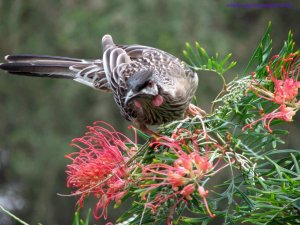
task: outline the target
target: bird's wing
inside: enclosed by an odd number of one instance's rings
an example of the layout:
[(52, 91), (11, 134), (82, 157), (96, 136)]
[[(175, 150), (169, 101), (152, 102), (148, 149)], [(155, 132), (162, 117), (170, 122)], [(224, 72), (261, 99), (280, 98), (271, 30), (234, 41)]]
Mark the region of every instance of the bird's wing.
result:
[(170, 76), (173, 77), (182, 77), (188, 75), (189, 71), (187, 67), (183, 62), (173, 55), (162, 50), (146, 46), (138, 45), (129, 45), (127, 46), (121, 46), (132, 59), (133, 60), (138, 62), (142, 64), (146, 67), (153, 68), (158, 73), (161, 78), (162, 82), (168, 82), (172, 85), (170, 80)]
[(119, 47), (125, 50), (129, 57), (133, 59), (136, 59), (144, 57), (144, 54), (147, 52), (158, 52), (167, 57), (174, 59), (174, 60), (177, 59), (175, 56), (169, 53), (159, 49), (147, 46), (135, 44), (131, 45), (116, 45)]
[(78, 82), (102, 91), (106, 92), (110, 92), (112, 91), (107, 79), (103, 66), (103, 64), (102, 60), (98, 59), (96, 60), (92, 60), (85, 63), (72, 65), (69, 69), (75, 73), (75, 75), (74, 80)]
[(127, 53), (121, 48), (114, 44), (112, 37), (109, 35), (104, 35), (102, 39), (103, 57), (102, 61), (103, 65), (104, 73), (105, 71), (108, 80), (113, 90), (114, 90), (118, 89), (119, 85), (124, 81), (122, 74), (118, 73), (118, 72), (117, 68), (125, 64), (130, 64), (131, 60)]
[(103, 65), (103, 69), (106, 75), (108, 83), (109, 83), (112, 90), (114, 94), (114, 98), (117, 105), (119, 106), (121, 113), (125, 118), (129, 119), (127, 114), (124, 109), (124, 96), (127, 91), (127, 79), (130, 73), (123, 70), (127, 67), (130, 71), (133, 67), (132, 66), (134, 63), (129, 56), (125, 50), (121, 48), (114, 44), (112, 37), (109, 35), (104, 35), (102, 39), (103, 58), (102, 61)]

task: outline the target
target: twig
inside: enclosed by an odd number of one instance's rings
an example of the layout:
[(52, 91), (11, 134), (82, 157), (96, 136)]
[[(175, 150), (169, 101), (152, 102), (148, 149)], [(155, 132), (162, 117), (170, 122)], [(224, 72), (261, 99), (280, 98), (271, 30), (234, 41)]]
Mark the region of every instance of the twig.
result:
[(13, 218), (15, 220), (24, 225), (29, 225), (29, 224), (19, 218), (7, 210), (1, 205), (0, 204), (0, 209), (9, 216)]

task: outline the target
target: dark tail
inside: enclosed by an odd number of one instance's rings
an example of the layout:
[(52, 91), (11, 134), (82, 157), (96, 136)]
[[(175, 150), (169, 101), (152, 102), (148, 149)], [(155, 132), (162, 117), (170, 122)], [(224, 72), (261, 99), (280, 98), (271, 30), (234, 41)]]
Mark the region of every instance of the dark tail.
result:
[(74, 79), (75, 74), (74, 70), (71, 70), (70, 67), (79, 66), (85, 62), (84, 60), (73, 58), (55, 56), (37, 55), (9, 55), (5, 57), (6, 62), (0, 65), (0, 69), (1, 69), (13, 74), (20, 75), (40, 77), (63, 78)]

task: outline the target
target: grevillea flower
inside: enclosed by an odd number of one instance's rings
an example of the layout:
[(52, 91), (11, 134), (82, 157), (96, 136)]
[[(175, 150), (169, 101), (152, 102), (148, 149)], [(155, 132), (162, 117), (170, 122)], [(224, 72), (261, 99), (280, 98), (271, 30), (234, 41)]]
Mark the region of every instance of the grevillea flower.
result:
[(243, 129), (244, 130), (248, 128), (253, 128), (253, 125), (259, 122), (259, 121), (263, 121), (263, 124), (266, 129), (271, 133), (272, 133), (272, 129), (270, 128), (271, 122), (275, 119), (282, 120), (286, 122), (291, 122), (293, 117), (296, 113), (295, 109), (291, 107), (287, 107), (283, 104), (284, 105), (280, 105), (279, 108), (278, 108), (273, 111), (269, 113), (265, 114), (261, 113), (264, 115), (262, 117), (244, 126)]
[[(130, 172), (131, 168), (126, 165), (129, 158), (133, 153), (131, 148), (127, 147), (129, 143), (132, 147), (136, 147), (134, 143), (122, 134), (116, 131), (109, 125), (103, 122), (95, 122), (93, 126), (87, 127), (89, 131), (83, 137), (74, 139), (71, 144), (80, 150), (65, 156), (73, 162), (67, 166), (67, 187), (75, 189), (74, 195), (80, 195), (78, 203), (82, 208), (84, 199), (92, 193), (98, 201), (94, 210), (94, 215), (96, 219), (102, 217), (107, 218), (107, 206), (113, 201), (119, 203), (124, 195), (127, 193), (127, 186), (129, 185), (130, 179), (128, 175)], [(98, 213), (102, 208), (102, 213)]]
[[(193, 134), (181, 128), (176, 135), (173, 135), (177, 140), (172, 140), (162, 137), (151, 143), (157, 150), (161, 147), (167, 147), (170, 153), (173, 153), (177, 158), (171, 163), (153, 163), (148, 165), (142, 166), (141, 188), (146, 190), (143, 194), (146, 201), (153, 190), (157, 190), (153, 193), (160, 193), (152, 196), (151, 200), (147, 200), (146, 207), (151, 209), (154, 214), (161, 204), (172, 198), (174, 203), (169, 217), (171, 218), (175, 208), (180, 202), (187, 202), (193, 199), (193, 196), (197, 196), (203, 199), (204, 205), (209, 216), (213, 217), (215, 216), (210, 210), (206, 198), (208, 191), (199, 193), (199, 190), (204, 190), (204, 188), (201, 184), (204, 178), (213, 174), (217, 165), (218, 165), (222, 157), (223, 153), (219, 154), (219, 158), (213, 158), (208, 151), (201, 153), (194, 146), (197, 142), (195, 139), (197, 135), (204, 132), (195, 131)], [(217, 149), (217, 151), (223, 151), (223, 149), (216, 145), (214, 145)], [(159, 190), (168, 190), (167, 192), (163, 191), (156, 191)], [(182, 134), (184, 138), (179, 138)], [(190, 149), (189, 144), (193, 144)], [(213, 162), (217, 159), (217, 162)], [(170, 225), (170, 219), (168, 221)]]
[(269, 75), (274, 84), (274, 92), (273, 101), (279, 104), (283, 104), (290, 103), (298, 96), (298, 90), (300, 87), (300, 82), (298, 81), (300, 68), (299, 61), (299, 53), (293, 53), (282, 59), (277, 61), (274, 72), (272, 69), (272, 62), (276, 59), (278, 59), (278, 55), (274, 56), (270, 63), (266, 68)]
[(185, 186), (184, 186), (182, 190), (181, 189), (180, 194), (184, 196), (187, 200), (192, 200), (191, 194), (195, 191), (195, 185), (193, 184), (189, 184)]
[(282, 120), (288, 122), (292, 121), (292, 119), (296, 112), (300, 107), (300, 101), (297, 100), (298, 94), (298, 90), (300, 87), (299, 77), (300, 69), (300, 56), (298, 52), (287, 55), (289, 56), (280, 58), (277, 54), (272, 58), (266, 68), (268, 75), (266, 78), (267, 81), (272, 81), (274, 88), (273, 90), (269, 90), (258, 81), (255, 78), (255, 73), (252, 74), (253, 78), (251, 83), (250, 88), (257, 96), (265, 99), (269, 101), (274, 103), (279, 104), (278, 108), (269, 113), (261, 113), (262, 117), (258, 119), (243, 127), (243, 131), (247, 128), (252, 128), (254, 124), (260, 121), (263, 121), (264, 125), (268, 130), (269, 132), (273, 132), (270, 127), (271, 122), (275, 119)]
[(278, 104), (290, 104), (295, 102), (298, 95), (298, 90), (300, 87), (300, 82), (298, 81), (299, 77), (300, 69), (300, 56), (298, 52), (287, 55), (289, 56), (281, 58), (277, 55), (273, 56), (266, 68), (268, 75), (266, 78), (267, 81), (271, 81), (274, 86), (274, 90), (269, 90), (260, 83), (255, 77), (255, 73), (252, 73), (252, 81), (250, 86), (250, 90), (252, 90), (256, 95), (260, 97)]

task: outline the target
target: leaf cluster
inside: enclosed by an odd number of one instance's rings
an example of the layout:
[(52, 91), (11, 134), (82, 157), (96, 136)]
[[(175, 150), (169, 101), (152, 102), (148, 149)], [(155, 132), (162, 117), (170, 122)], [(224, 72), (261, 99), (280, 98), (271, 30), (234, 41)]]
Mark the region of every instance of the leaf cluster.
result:
[[(300, 224), (300, 152), (293, 149), (279, 149), (280, 144), (284, 143), (282, 138), (289, 132), (279, 125), (284, 122), (278, 119), (274, 119), (271, 124), (272, 132), (266, 129), (263, 122), (254, 123), (253, 129), (243, 129), (244, 126), (260, 118), (262, 108), (265, 113), (270, 113), (276, 108), (276, 104), (258, 96), (249, 90), (252, 78), (250, 71), (255, 72), (257, 81), (270, 91), (274, 87), (264, 80), (268, 75), (266, 68), (272, 57), (271, 23), (269, 24), (264, 35), (241, 76), (232, 81), (227, 83), (225, 75), (237, 62), (230, 61), (231, 53), (221, 59), (218, 54), (211, 57), (197, 41), (194, 48), (188, 42), (184, 53), (189, 67), (196, 71), (212, 71), (219, 75), (223, 83), (223, 88), (212, 104), (212, 112), (203, 117), (199, 116), (191, 117), (159, 127), (160, 134), (171, 138), (178, 130), (183, 129), (189, 134), (199, 134), (194, 141), (187, 141), (188, 137), (182, 136), (181, 150), (188, 153), (198, 150), (201, 155), (209, 154), (212, 162), (221, 157), (221, 162), (214, 172), (196, 181), (202, 186), (209, 187), (208, 205), (216, 216), (223, 219), (223, 224), (235, 224), (241, 222), (263, 225), (272, 224)], [(147, 187), (147, 183), (154, 186), (159, 179), (166, 181), (158, 175), (151, 180), (144, 181), (142, 168), (151, 164), (162, 164), (172, 166), (178, 157), (169, 145), (156, 148), (150, 143), (154, 140), (149, 140), (141, 146), (135, 157), (128, 162), (132, 165), (136, 163), (136, 168), (131, 176), (135, 181), (127, 194), (122, 200), (133, 199), (131, 206), (117, 222), (121, 224), (164, 224), (171, 220), (173, 224), (208, 224), (214, 219), (208, 216), (202, 197), (196, 191), (190, 195), (190, 199), (179, 202), (180, 195), (165, 200), (153, 211), (146, 205), (156, 200), (156, 196), (170, 196), (174, 194), (171, 184), (159, 185), (154, 189), (141, 188), (141, 183)], [(287, 56), (294, 51), (293, 35), (290, 31), (278, 56)], [(216, 175), (222, 169), (228, 173), (229, 178), (220, 183), (219, 179)], [(138, 131), (138, 135), (144, 139), (149, 139), (146, 135)], [(157, 167), (157, 172), (162, 172), (162, 168)], [(217, 146), (218, 150), (213, 149)]]
[[(228, 62), (231, 56), (230, 54), (220, 60), (217, 53), (214, 57), (208, 56), (207, 52), (196, 42), (194, 50), (188, 42), (184, 54), (190, 67), (196, 71), (202, 70), (215, 72), (220, 75), (224, 83), (224, 88), (213, 103), (220, 105), (214, 108), (212, 113), (204, 118), (205, 126), (220, 144), (227, 145), (228, 151), (226, 155), (230, 168), (231, 178), (218, 187), (222, 190), (216, 192), (217, 196), (210, 199), (217, 215), (224, 218), (224, 224), (233, 224), (237, 222), (247, 222), (251, 224), (299, 224), (300, 200), (299, 165), (300, 155), (299, 151), (291, 149), (278, 150), (279, 144), (284, 143), (282, 137), (289, 132), (281, 127), (283, 121), (275, 120), (271, 124), (273, 131), (272, 133), (265, 129), (263, 123), (257, 123), (252, 129), (242, 130), (244, 125), (253, 121), (261, 116), (260, 110), (264, 109), (265, 113), (272, 112), (277, 105), (259, 97), (248, 90), (252, 78), (249, 71), (255, 72), (262, 85), (270, 89), (274, 88), (263, 81), (267, 75), (266, 66), (270, 61), (272, 54), (271, 24), (269, 24), (266, 31), (257, 48), (254, 52), (241, 77), (226, 84), (224, 73), (234, 66), (236, 62)], [(193, 118), (189, 120), (179, 121), (160, 128), (162, 134), (171, 134), (174, 129), (179, 126), (192, 131), (202, 126)], [(294, 52), (293, 34), (289, 32), (288, 37), (278, 55), (282, 57)], [(197, 212), (199, 217), (192, 218), (183, 216), (179, 219), (182, 224), (205, 224), (211, 220)], [(228, 204), (225, 210), (219, 209), (224, 199)], [(185, 210), (190, 208), (185, 206)], [(231, 163), (234, 159), (235, 163)]]

